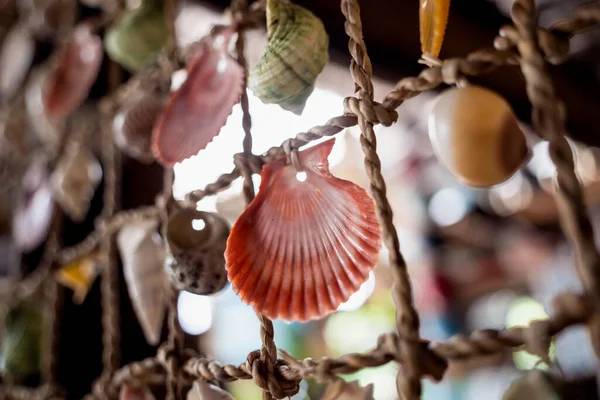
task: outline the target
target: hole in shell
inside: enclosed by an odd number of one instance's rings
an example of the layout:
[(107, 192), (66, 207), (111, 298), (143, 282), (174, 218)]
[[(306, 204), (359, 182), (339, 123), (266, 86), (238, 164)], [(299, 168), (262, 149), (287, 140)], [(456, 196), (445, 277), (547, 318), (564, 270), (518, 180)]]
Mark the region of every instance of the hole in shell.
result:
[(307, 177), (307, 173), (305, 172), (297, 172), (296, 175), (296, 179), (300, 182), (302, 182), (306, 181)]
[(193, 220), (192, 221), (192, 228), (197, 231), (201, 231), (205, 229), (206, 225), (206, 222), (202, 219), (195, 219)]

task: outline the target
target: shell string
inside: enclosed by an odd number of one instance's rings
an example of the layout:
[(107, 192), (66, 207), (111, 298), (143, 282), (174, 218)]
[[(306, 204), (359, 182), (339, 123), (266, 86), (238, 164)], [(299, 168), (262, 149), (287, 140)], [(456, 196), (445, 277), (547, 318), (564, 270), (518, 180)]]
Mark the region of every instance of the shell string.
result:
[[(534, 128), (538, 135), (549, 142), (549, 154), (557, 169), (555, 182), (557, 191), (556, 196), (563, 229), (575, 252), (576, 265), (583, 287), (594, 303), (594, 308), (600, 312), (600, 257), (594, 241), (594, 231), (584, 203), (581, 185), (576, 173), (573, 152), (564, 134), (565, 118), (565, 110), (564, 105), (556, 94), (541, 50), (538, 45), (537, 27), (535, 21), (535, 3), (531, 0), (516, 0), (513, 6), (512, 13), (514, 25), (503, 29), (503, 34), (516, 45), (521, 56), (521, 69), (526, 81), (528, 96), (533, 106), (532, 117)], [(600, 356), (600, 315), (594, 314), (589, 326), (593, 346), (597, 355)]]
[[(389, 251), (389, 261), (394, 276), (393, 295), (396, 306), (396, 324), (399, 335), (406, 343), (407, 359), (397, 377), (397, 390), (402, 399), (420, 399), (422, 390), (420, 379), (419, 362), (420, 355), (418, 343), (420, 339), (419, 332), (420, 322), (417, 312), (414, 307), (411, 284), (408, 276), (407, 265), (400, 251), (397, 233), (393, 223), (393, 212), (386, 195), (386, 185), (381, 173), (381, 166), (379, 157), (377, 153), (377, 144), (372, 122), (369, 122), (362, 112), (358, 111), (358, 123), (361, 133), (360, 141), (365, 157), (365, 168), (370, 181), (370, 190), (375, 202), (378, 218), (382, 228), (383, 240)], [(348, 48), (352, 57), (350, 71), (358, 93), (358, 100), (368, 108), (372, 107), (374, 94), (372, 82), (372, 68), (363, 39), (360, 9), (357, 0), (341, 0), (341, 9), (346, 19), (345, 24), (345, 30), (349, 38)]]

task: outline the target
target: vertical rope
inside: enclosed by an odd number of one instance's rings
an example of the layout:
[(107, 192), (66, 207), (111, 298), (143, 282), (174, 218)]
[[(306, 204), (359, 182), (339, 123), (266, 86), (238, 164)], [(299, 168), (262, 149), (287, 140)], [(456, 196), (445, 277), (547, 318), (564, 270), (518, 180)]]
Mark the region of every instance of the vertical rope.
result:
[(549, 154), (557, 169), (556, 183), (557, 187), (557, 197), (562, 225), (566, 235), (574, 250), (577, 269), (584, 288), (587, 294), (594, 303), (596, 310), (589, 324), (592, 343), (596, 353), (600, 357), (600, 286), (600, 257), (594, 241), (594, 231), (589, 219), (584, 201), (580, 182), (576, 174), (573, 152), (564, 134), (565, 128), (565, 106), (556, 95), (543, 53), (540, 48), (535, 15), (535, 3), (531, 0), (516, 0), (512, 10), (512, 16), (516, 29), (506, 28), (506, 35), (515, 42), (521, 56), (520, 66), (526, 80), (528, 96), (533, 106), (532, 120), (536, 133), (549, 142)]
[[(381, 166), (377, 151), (377, 143), (372, 124), (367, 121), (363, 113), (358, 113), (358, 122), (361, 132), (360, 142), (365, 156), (365, 168), (370, 181), (370, 189), (375, 201), (379, 221), (382, 227), (383, 240), (389, 251), (389, 259), (394, 277), (393, 295), (396, 306), (396, 322), (399, 335), (406, 343), (407, 360), (397, 377), (397, 389), (400, 396), (406, 399), (419, 399), (422, 391), (418, 366), (418, 354), (419, 328), (420, 324), (418, 315), (413, 305), (412, 291), (405, 261), (399, 249), (399, 242), (396, 230), (393, 224), (393, 213), (389, 202), (386, 197), (386, 185), (381, 173)], [(348, 47), (352, 57), (350, 69), (362, 107), (372, 109), (374, 92), (372, 82), (372, 68), (362, 36), (362, 26), (359, 6), (357, 0), (341, 0), (342, 11), (346, 19), (345, 24), (345, 30), (349, 38)]]

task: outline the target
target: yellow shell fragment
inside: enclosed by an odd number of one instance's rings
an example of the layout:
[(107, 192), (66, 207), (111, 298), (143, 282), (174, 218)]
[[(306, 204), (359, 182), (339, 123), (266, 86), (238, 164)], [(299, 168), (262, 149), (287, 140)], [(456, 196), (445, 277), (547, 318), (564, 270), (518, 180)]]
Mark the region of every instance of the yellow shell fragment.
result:
[(502, 183), (510, 178), (526, 162), (530, 155), (525, 136), (519, 127), (515, 115), (506, 100), (497, 94), (482, 87), (471, 87), (449, 89), (440, 96), (429, 117), (429, 130), (434, 151), (437, 157), (462, 183), (476, 187), (489, 187)]
[(329, 39), (321, 20), (308, 10), (285, 0), (267, 0), (266, 15), (267, 20), (268, 42), (267, 48), (259, 61), (249, 74), (249, 87), (257, 97), (267, 104), (277, 104), (283, 108), (296, 114), (301, 114), (308, 98), (314, 89), (314, 82), (328, 62), (328, 53)]
[(442, 46), (449, 14), (450, 0), (420, 0), (419, 14), (420, 24), (420, 33), (421, 49), (423, 54), (438, 57)]
[(78, 259), (71, 263), (64, 266), (55, 273), (56, 280), (62, 285), (69, 288), (74, 291), (73, 298), (73, 302), (76, 304), (81, 304), (85, 299), (100, 270), (99, 256), (96, 253), (88, 256)]

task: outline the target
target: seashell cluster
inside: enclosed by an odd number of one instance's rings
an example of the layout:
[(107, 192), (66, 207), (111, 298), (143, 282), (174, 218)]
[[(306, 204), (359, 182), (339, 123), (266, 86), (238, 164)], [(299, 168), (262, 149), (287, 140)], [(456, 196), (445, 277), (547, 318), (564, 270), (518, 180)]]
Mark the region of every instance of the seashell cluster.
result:
[(207, 146), (218, 134), (232, 111), (233, 106), (238, 103), (243, 89), (244, 71), (237, 61), (231, 57), (227, 50), (233, 30), (232, 26), (214, 38), (206, 37), (186, 66), (187, 77), (178, 90), (173, 93), (155, 125), (153, 136), (153, 151), (158, 161), (164, 165), (171, 166), (196, 154)]
[(329, 38), (321, 20), (308, 10), (285, 0), (267, 0), (266, 12), (267, 18), (268, 43), (265, 52), (250, 72), (248, 80), (248, 86), (261, 101), (268, 104), (277, 104), (283, 108), (296, 114), (301, 114), (308, 98), (313, 91), (317, 76), (321, 73), (328, 61)]
[(123, 272), (131, 301), (147, 341), (150, 345), (155, 345), (159, 342), (166, 310), (168, 291), (168, 283), (164, 268), (165, 250), (160, 236), (157, 231), (158, 221), (152, 220), (145, 220), (130, 224), (122, 228), (117, 236), (117, 245), (123, 265)]
[(450, 0), (420, 0), (419, 14), (421, 50), (423, 54), (435, 57), (438, 57), (442, 46), (449, 14)]
[(182, 209), (177, 211), (171, 216), (167, 225), (166, 236), (170, 252), (167, 256), (166, 267), (172, 283), (178, 289), (201, 295), (206, 295), (216, 293), (225, 287), (227, 283), (227, 274), (225, 268), (224, 252), (230, 230), (228, 224), (217, 214), (189, 209)]
[(168, 30), (162, 10), (145, 0), (141, 6), (133, 10), (125, 12), (120, 18), (106, 33), (104, 40), (105, 49), (109, 57), (120, 64), (131, 72), (137, 72), (150, 62), (155, 59), (165, 45), (168, 37)]
[(80, 222), (84, 220), (89, 210), (90, 203), (99, 184), (102, 178), (102, 170), (100, 164), (93, 154), (88, 148), (77, 143), (73, 142), (66, 149), (51, 177), (51, 182), (56, 200), (67, 215), (75, 222)]
[(305, 321), (321, 317), (333, 312), (354, 293), (359, 290), (376, 264), (381, 245), (381, 233), (375, 211), (374, 203), (365, 190), (353, 183), (331, 176), (327, 159), (336, 140), (332, 139), (298, 153), (304, 172), (298, 172), (293, 165), (284, 159), (273, 161), (263, 167), (260, 189), (256, 197), (233, 226), (227, 245), (226, 256), (228, 278), (234, 290), (244, 302), (254, 307), (255, 311), (272, 319), (279, 318), (288, 321)]
[(440, 96), (429, 117), (429, 131), (434, 151), (438, 159), (464, 184), (475, 187), (490, 187), (505, 182), (529, 159), (530, 155), (526, 139), (509, 104), (499, 95), (485, 88), (474, 86), (449, 89)]
[(152, 151), (152, 132), (155, 124), (166, 103), (165, 99), (158, 95), (143, 94), (136, 98), (127, 102), (116, 115), (113, 121), (113, 131), (115, 143), (124, 153), (141, 162), (148, 164), (154, 161), (154, 155)]
[(48, 77), (43, 90), (43, 102), (45, 112), (48, 118), (53, 119), (63, 118), (68, 115), (84, 101), (97, 77), (103, 58), (102, 42), (99, 36), (93, 33), (91, 24), (84, 22), (77, 26), (73, 32), (72, 39), (67, 45), (52, 72)]

